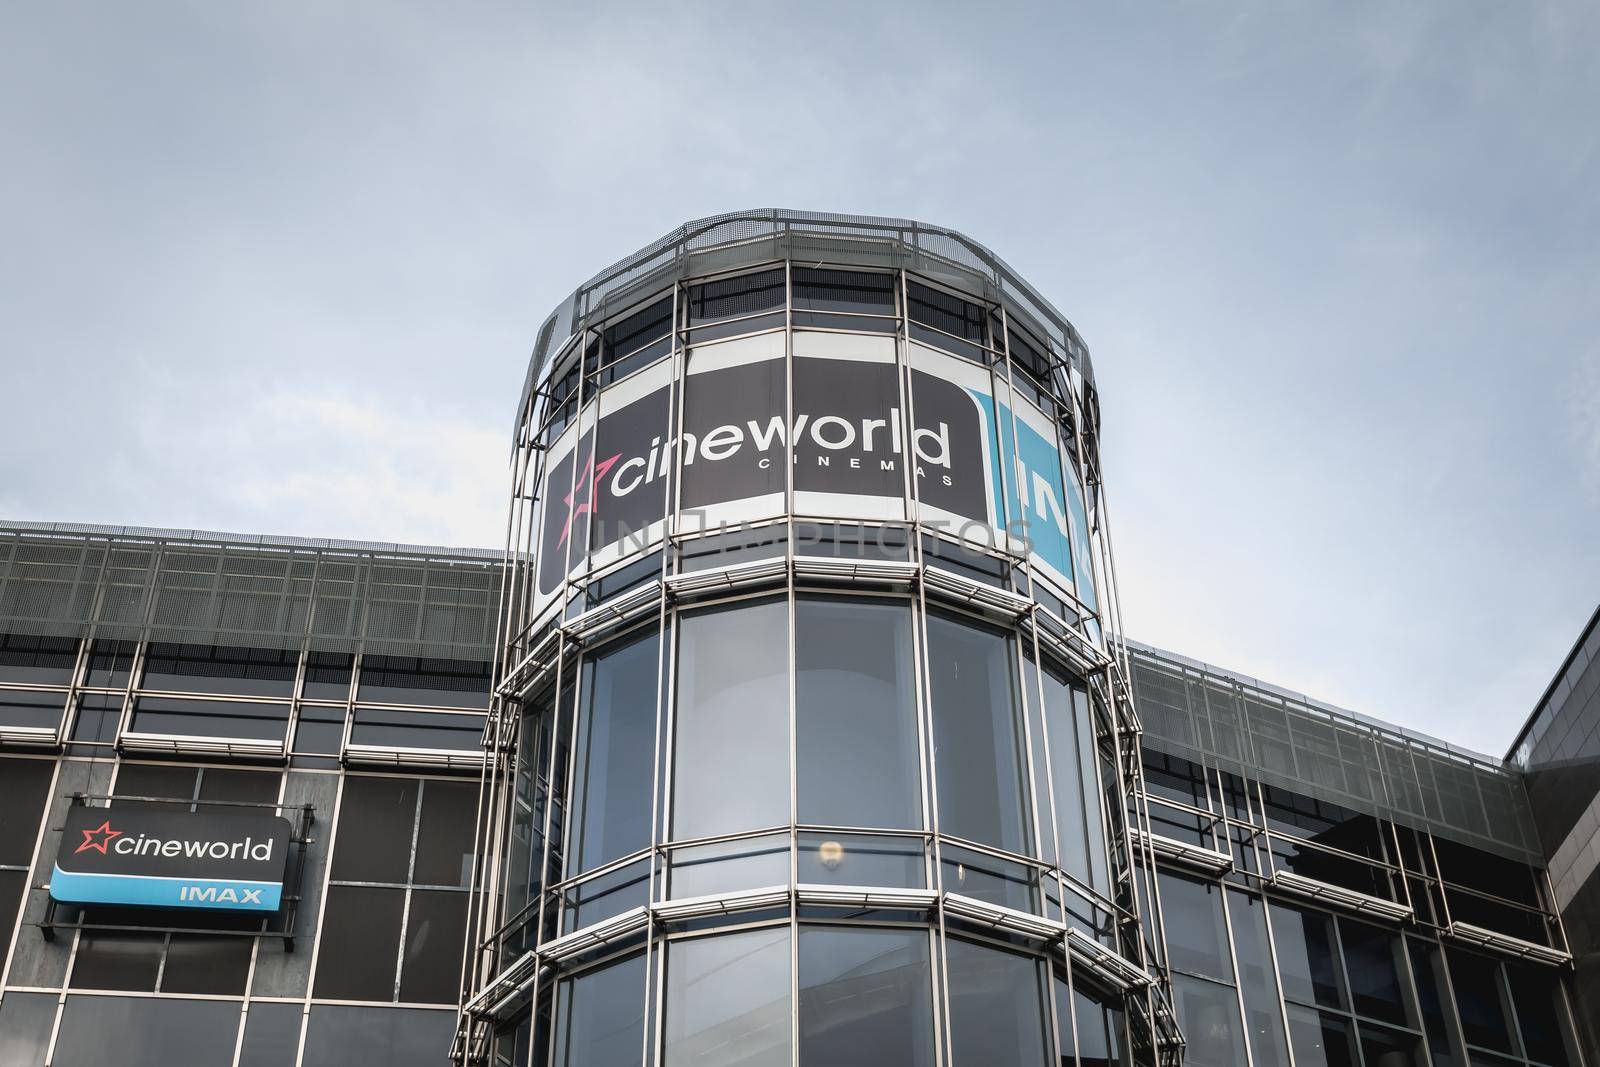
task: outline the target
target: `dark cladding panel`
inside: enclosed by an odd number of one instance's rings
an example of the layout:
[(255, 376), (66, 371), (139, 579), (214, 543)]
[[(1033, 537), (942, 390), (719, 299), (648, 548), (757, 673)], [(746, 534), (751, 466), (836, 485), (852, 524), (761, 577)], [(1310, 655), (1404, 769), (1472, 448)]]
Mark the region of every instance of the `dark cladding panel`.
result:
[(118, 1067), (170, 1067), (177, 1063), (190, 1067), (231, 1067), (241, 1019), (240, 1004), (236, 1001), (69, 996), (64, 1007), (52, 1067), (101, 1067), (113, 1058)]

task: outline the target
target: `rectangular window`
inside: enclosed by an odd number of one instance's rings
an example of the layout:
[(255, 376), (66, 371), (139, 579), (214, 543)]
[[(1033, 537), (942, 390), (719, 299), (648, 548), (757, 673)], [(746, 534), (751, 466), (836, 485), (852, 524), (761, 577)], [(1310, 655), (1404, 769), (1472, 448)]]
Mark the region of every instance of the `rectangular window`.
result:
[(799, 932), (800, 1067), (878, 1067), (889, 1058), (902, 1067), (933, 1067), (935, 1061), (929, 934), (923, 930), (841, 929), (805, 925)]
[(1158, 870), (1158, 891), (1170, 965), (1177, 970), (1229, 982), (1233, 980), (1227, 931), (1223, 917), (1221, 888), (1216, 884), (1194, 880)]
[(0, 683), (13, 683), (59, 685), (64, 686), (70, 683), (77, 653), (76, 639), (13, 634), (0, 634)]
[(363, 655), (357, 699), (364, 702), (474, 709), (486, 709), (489, 701), (491, 664), (487, 662), (376, 655)]
[(240, 1021), (241, 1006), (237, 1002), (182, 999), (68, 996), (63, 1010), (52, 1063), (56, 1067), (99, 1067), (107, 1062), (110, 1051), (118, 1067), (169, 1067), (173, 1064), (191, 1064), (197, 1067), (221, 1067), (232, 1062)]
[(613, 382), (665, 355), (671, 348), (671, 338), (673, 298), (669, 295), (605, 328), (602, 333), (599, 360), (602, 385)]
[(147, 647), (141, 687), (147, 690), (286, 697), (291, 695), (298, 668), (298, 651), (152, 642)]
[(226, 738), (251, 741), (281, 742), (286, 734), (289, 706), (266, 703), (161, 697), (139, 697), (134, 702), (129, 731), (135, 733)]
[(1049, 1056), (1048, 1012), (1043, 965), (1040, 960), (949, 937), (945, 942), (953, 1062), (959, 1065), (1004, 1064), (1008, 1067), (1043, 1067)]
[(650, 838), (660, 644), (657, 632), (652, 632), (587, 658), (583, 668), (583, 694), (575, 756), (571, 853), (575, 875), (648, 847)]
[(1025, 755), (1017, 708), (1014, 654), (1010, 641), (1001, 632), (931, 612), (927, 620), (929, 670), (940, 831), (1026, 855), (1029, 843), (1024, 806)]
[(1342, 1009), (1346, 1005), (1330, 916), (1271, 903), (1269, 913), (1283, 993), (1286, 999), (1301, 1003)]
[(688, 318), (691, 344), (699, 344), (707, 341), (784, 325), (785, 269), (778, 268), (692, 285), (688, 292)]
[(415, 711), (406, 709), (357, 707), (354, 714), (349, 743), (383, 748), (470, 752), (480, 752), (484, 726), (484, 715), (443, 712)]
[[(1233, 987), (1182, 974), (1173, 975), (1173, 992), (1180, 1025), (1186, 1041), (1183, 1061), (1186, 1067), (1237, 1067), (1247, 1062), (1236, 994)], [(1303, 1062), (1317, 1063), (1297, 1060), (1297, 1067)]]
[(786, 1067), (790, 1062), (790, 929), (786, 926), (674, 942), (668, 947), (665, 1004), (665, 1067), (696, 1067), (709, 1062), (746, 1067)]
[(349, 653), (308, 652), (302, 694), (305, 699), (329, 700), (343, 702), (349, 700), (351, 679), (353, 671), (353, 657)]
[(558, 999), (555, 1046), (557, 1067), (625, 1067), (640, 1063), (643, 1055), (647, 972), (643, 954), (608, 964), (560, 983)]
[(1288, 1067), (1287, 1046), (1279, 1009), (1279, 1001), (1266, 925), (1266, 903), (1259, 898), (1229, 889), (1227, 898), (1228, 910), (1248, 1035), (1254, 1067)]
[(789, 647), (788, 604), (782, 600), (683, 614), (678, 622), (678, 669), (675, 717), (672, 829), (676, 840), (785, 824), (789, 821)]
[(922, 826), (911, 612), (909, 603), (800, 598), (795, 605), (799, 821), (806, 824), (913, 828)]
[(910, 335), (915, 340), (986, 365), (984, 311), (980, 306), (937, 289), (908, 280), (907, 288)]
[(66, 701), (65, 693), (21, 690), (0, 690), (0, 727), (16, 727), (55, 730), (60, 728)]
[(892, 333), (896, 329), (895, 310), (896, 275), (816, 268), (794, 267), (792, 275), (793, 297), (793, 322), (796, 327), (815, 327)]

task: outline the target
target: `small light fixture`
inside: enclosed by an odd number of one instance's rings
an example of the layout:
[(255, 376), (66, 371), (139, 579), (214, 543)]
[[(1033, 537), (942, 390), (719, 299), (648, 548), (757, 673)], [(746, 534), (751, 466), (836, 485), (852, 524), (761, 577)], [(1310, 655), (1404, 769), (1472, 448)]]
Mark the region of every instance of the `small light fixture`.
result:
[(843, 845), (837, 841), (829, 840), (821, 843), (818, 847), (818, 857), (823, 866), (830, 871), (837, 869), (843, 861), (845, 851)]

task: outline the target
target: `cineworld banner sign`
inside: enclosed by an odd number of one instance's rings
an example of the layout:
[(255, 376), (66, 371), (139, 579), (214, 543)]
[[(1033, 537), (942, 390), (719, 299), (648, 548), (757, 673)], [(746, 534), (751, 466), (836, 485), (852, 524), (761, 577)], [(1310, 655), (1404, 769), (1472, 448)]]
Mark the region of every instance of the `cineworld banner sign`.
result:
[(228, 812), (192, 813), (121, 807), (70, 806), (50, 884), (50, 895), (55, 901), (77, 905), (104, 904), (274, 912), (280, 908), (291, 828), (282, 817)]
[(551, 600), (565, 575), (608, 564), (660, 540), (677, 477), (679, 530), (716, 530), (785, 513), (785, 461), (792, 447), (794, 512), (797, 516), (887, 521), (920, 520), (984, 546), (1026, 551), (1050, 577), (1093, 609), (1096, 602), (1083, 491), (1069, 456), (1058, 447), (1058, 427), (1028, 400), (997, 396), (989, 370), (911, 342), (903, 389), (892, 338), (795, 333), (791, 406), (782, 333), (702, 346), (690, 352), (682, 395), (681, 432), (672, 433), (672, 367), (667, 360), (610, 387), (549, 449), (544, 469), (539, 544), (539, 607)]

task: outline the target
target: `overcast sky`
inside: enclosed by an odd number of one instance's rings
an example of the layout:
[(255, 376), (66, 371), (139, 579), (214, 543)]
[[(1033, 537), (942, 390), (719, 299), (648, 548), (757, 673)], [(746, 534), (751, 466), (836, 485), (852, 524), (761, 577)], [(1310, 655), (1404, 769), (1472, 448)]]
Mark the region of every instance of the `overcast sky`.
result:
[(1600, 7), (1577, 3), (1052, 5), (717, 5), (347, 4), (28, 4), (8, 8), (0, 73), (0, 516), (500, 547), (510, 425), (534, 332), (557, 300), (598, 269), (690, 218), (759, 205), (914, 217), (961, 229), (1000, 253), (1075, 321), (1094, 352), (1105, 417), (1104, 451), (1126, 621), (1132, 636), (1496, 754), (1504, 751), (1600, 595)]

